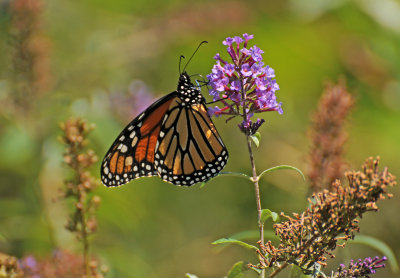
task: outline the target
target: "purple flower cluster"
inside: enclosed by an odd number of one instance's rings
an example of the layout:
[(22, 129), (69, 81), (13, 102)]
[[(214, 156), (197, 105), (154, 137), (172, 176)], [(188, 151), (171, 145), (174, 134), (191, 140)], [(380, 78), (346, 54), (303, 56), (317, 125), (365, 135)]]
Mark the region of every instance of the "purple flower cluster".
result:
[(354, 277), (370, 277), (367, 275), (371, 274), (375, 274), (377, 269), (385, 267), (385, 264), (381, 263), (387, 260), (387, 259), (384, 255), (381, 259), (377, 256), (374, 258), (368, 257), (363, 260), (361, 259), (355, 262), (352, 259), (348, 267), (345, 266), (347, 265), (341, 264), (339, 267), (338, 272), (336, 272), (334, 276), (335, 278)]
[(268, 66), (264, 66), (262, 59), (263, 51), (255, 45), (248, 48), (249, 39), (253, 39), (254, 35), (243, 34), (243, 38), (238, 36), (232, 38), (228, 37), (222, 43), (227, 46), (227, 51), (232, 62), (229, 62), (221, 58), (220, 54), (216, 54), (214, 58), (216, 63), (213, 67), (212, 72), (207, 77), (211, 87), (210, 94), (215, 102), (220, 101), (224, 107), (219, 107), (209, 108), (208, 112), (210, 116), (230, 115), (243, 117), (243, 122), (238, 126), (242, 131), (248, 135), (253, 135), (265, 120), (258, 119), (253, 123), (251, 117), (256, 113), (271, 111), (277, 111), (282, 115), (281, 103), (278, 103), (275, 94), (279, 87), (276, 82), (274, 70)]

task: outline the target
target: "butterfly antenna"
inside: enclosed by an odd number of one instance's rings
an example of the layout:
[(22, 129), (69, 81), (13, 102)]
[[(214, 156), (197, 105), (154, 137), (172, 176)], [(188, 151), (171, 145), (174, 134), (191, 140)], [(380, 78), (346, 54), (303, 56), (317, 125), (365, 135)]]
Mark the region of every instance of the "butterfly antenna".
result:
[(207, 41), (202, 41), (198, 46), (194, 52), (191, 56), (187, 63), (186, 64), (183, 70), (184, 72), (186, 68), (189, 63), (192, 59), (193, 57), (196, 53), (202, 44), (207, 43), (209, 42)]
[(179, 76), (181, 73), (181, 64), (182, 58), (185, 59), (185, 56), (184, 55), (180, 55), (179, 64)]

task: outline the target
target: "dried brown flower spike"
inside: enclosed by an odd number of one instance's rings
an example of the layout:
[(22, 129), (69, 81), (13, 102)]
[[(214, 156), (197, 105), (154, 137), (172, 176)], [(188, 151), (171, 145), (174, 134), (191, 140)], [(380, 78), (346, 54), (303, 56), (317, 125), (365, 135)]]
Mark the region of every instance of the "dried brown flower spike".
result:
[(75, 210), (70, 215), (66, 225), (67, 230), (75, 233), (78, 239), (83, 242), (83, 250), (85, 270), (87, 274), (90, 272), (89, 251), (89, 243), (88, 236), (96, 230), (97, 223), (95, 216), (95, 211), (100, 202), (100, 197), (92, 194), (93, 190), (97, 187), (99, 183), (89, 172), (89, 167), (97, 161), (97, 157), (93, 150), (86, 150), (86, 138), (94, 126), (89, 126), (86, 122), (80, 119), (70, 119), (60, 125), (63, 132), (62, 141), (65, 145), (64, 162), (73, 170), (74, 176), (70, 179), (65, 181), (66, 186), (64, 192), (64, 197), (74, 199)]
[(394, 176), (385, 168), (381, 172), (378, 168), (379, 159), (368, 158), (362, 167), (362, 171), (350, 171), (345, 174), (348, 181), (348, 186), (343, 186), (339, 180), (333, 182), (331, 191), (326, 190), (313, 194), (309, 201), (310, 207), (301, 214), (295, 214), (291, 217), (281, 214), (287, 221), (274, 225), (275, 231), (280, 240), (279, 247), (274, 247), (270, 241), (260, 247), (259, 252), (262, 258), (257, 268), (276, 267), (276, 274), (269, 277), (273, 277), (289, 264), (296, 264), (306, 273), (315, 263), (324, 266), (327, 256), (334, 257), (332, 252), (338, 245), (338, 240), (346, 241), (354, 238), (355, 233), (359, 231), (359, 219), (366, 211), (378, 211), (376, 202), (392, 196), (387, 190), (396, 184)]
[(314, 192), (324, 189), (330, 189), (333, 182), (342, 175), (343, 171), (344, 163), (342, 156), (344, 143), (347, 139), (347, 135), (344, 130), (343, 125), (350, 110), (354, 104), (354, 99), (347, 91), (345, 86), (342, 82), (336, 85), (331, 85), (327, 86), (319, 102), (317, 110), (313, 116), (311, 134), (311, 139), (312, 143), (310, 155), (310, 167), (308, 175), (311, 183), (311, 190)]

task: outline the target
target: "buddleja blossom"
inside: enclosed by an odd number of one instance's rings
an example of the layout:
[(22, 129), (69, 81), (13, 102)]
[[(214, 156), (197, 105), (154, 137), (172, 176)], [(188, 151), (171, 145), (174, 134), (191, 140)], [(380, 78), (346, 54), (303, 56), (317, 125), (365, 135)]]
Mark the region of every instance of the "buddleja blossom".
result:
[(262, 57), (263, 51), (255, 45), (249, 48), (248, 43), (250, 39), (253, 39), (254, 35), (243, 34), (243, 38), (238, 36), (232, 38), (228, 37), (222, 43), (227, 46), (229, 58), (225, 60), (218, 54), (215, 55), (216, 64), (214, 65), (211, 73), (207, 77), (211, 87), (210, 94), (215, 102), (219, 101), (222, 105), (209, 108), (209, 116), (232, 115), (230, 119), (236, 116), (241, 116), (243, 120), (239, 127), (246, 135), (253, 135), (265, 120), (258, 119), (254, 123), (251, 118), (257, 113), (272, 111), (277, 111), (282, 115), (281, 103), (278, 103), (275, 94), (279, 87), (275, 79), (275, 73), (273, 69), (268, 66), (265, 66)]
[(375, 258), (368, 257), (363, 260), (361, 259), (355, 262), (352, 259), (348, 267), (346, 265), (342, 264), (339, 266), (338, 271), (334, 273), (335, 274), (331, 276), (335, 278), (356, 277), (370, 277), (369, 274), (375, 274), (377, 269), (385, 267), (385, 264), (381, 263), (388, 259), (384, 256), (380, 259), (377, 255)]

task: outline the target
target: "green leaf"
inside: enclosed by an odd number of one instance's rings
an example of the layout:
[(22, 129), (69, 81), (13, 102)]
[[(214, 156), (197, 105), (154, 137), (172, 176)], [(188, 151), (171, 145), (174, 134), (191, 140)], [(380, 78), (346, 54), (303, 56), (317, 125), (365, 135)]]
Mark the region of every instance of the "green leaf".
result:
[(242, 261), (238, 261), (240, 262), (235, 263), (228, 273), (227, 278), (241, 278), (243, 276), (243, 272), (247, 269), (246, 264)]
[(250, 137), (258, 149), (259, 145), (261, 138), (261, 134), (258, 132), (254, 133), (256, 134), (250, 136)]
[(273, 222), (275, 222), (279, 221), (279, 216), (276, 212), (272, 212), (272, 211), (268, 209), (264, 209), (262, 210), (261, 219), (261, 223), (265, 223), (269, 218), (272, 218)]
[(221, 238), (223, 239), (219, 239), (211, 243), (214, 245), (221, 244), (236, 244), (251, 250), (258, 250), (258, 248), (257, 247), (244, 242), (233, 238)]
[(354, 239), (354, 240), (348, 242), (348, 244), (362, 244), (370, 247), (377, 250), (387, 257), (387, 259), (390, 264), (391, 268), (394, 273), (397, 273), (399, 270), (399, 266), (397, 262), (397, 259), (394, 253), (389, 245), (388, 245), (383, 241), (377, 238), (369, 236), (363, 235), (357, 235)]
[(262, 270), (254, 267), (249, 267), (250, 269), (254, 271), (259, 275), (260, 275)]
[(291, 270), (289, 276), (289, 278), (301, 278), (312, 277), (309, 275), (304, 274), (302, 270), (297, 266), (296, 265), (292, 265)]
[[(247, 230), (235, 234), (229, 237), (231, 239), (241, 240), (250, 239), (255, 240), (259, 240), (260, 234), (259, 230)], [(278, 238), (275, 234), (275, 232), (271, 230), (264, 230), (264, 238), (266, 239), (273, 240), (277, 240)], [(218, 247), (218, 251), (220, 251), (226, 248), (229, 245), (221, 245)]]
[[(221, 176), (234, 176), (239, 177), (252, 181), (251, 177), (243, 173), (235, 172), (220, 172), (218, 175), (213, 178), (214, 179)], [(203, 188), (204, 186), (208, 181), (201, 183), (200, 188)]]
[(293, 170), (297, 171), (302, 177), (305, 182), (305, 177), (301, 170), (298, 169), (298, 168), (288, 165), (279, 165), (281, 166), (276, 166), (263, 171), (258, 177), (259, 180), (264, 174), (274, 171), (278, 170), (282, 170), (286, 169)]
[[(235, 234), (230, 237), (231, 238), (239, 240), (250, 239), (258, 239), (260, 235), (260, 234), (259, 230), (247, 230)], [(264, 230), (264, 238), (267, 239), (273, 240), (278, 239), (278, 238), (273, 230)]]
[(187, 273), (184, 275), (188, 278), (198, 278), (198, 276), (188, 273)]

